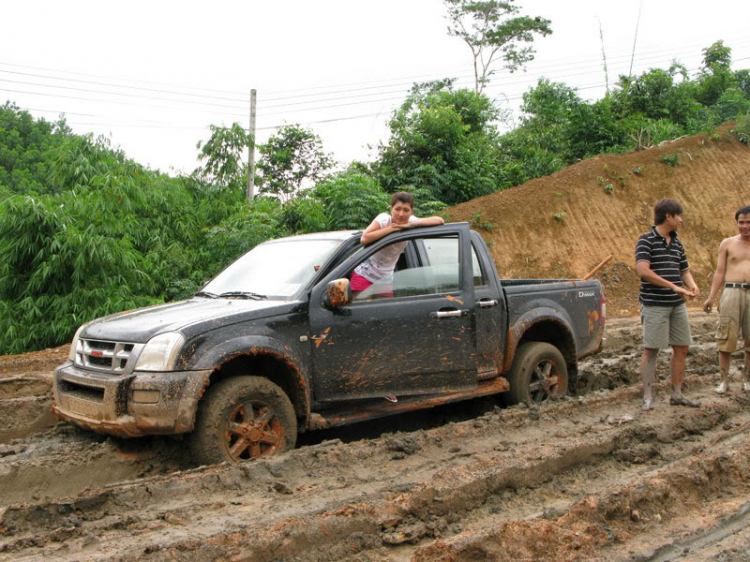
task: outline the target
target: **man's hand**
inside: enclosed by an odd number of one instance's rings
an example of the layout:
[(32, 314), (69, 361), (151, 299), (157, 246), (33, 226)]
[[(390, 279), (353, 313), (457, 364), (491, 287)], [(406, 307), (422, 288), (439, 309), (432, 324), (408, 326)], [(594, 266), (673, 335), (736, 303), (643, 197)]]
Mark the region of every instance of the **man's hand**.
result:
[(703, 310), (707, 313), (711, 313), (712, 312), (713, 304), (712, 299), (709, 299), (704, 302), (703, 306)]
[(674, 287), (674, 292), (681, 296), (685, 300), (692, 300), (697, 293), (693, 293), (693, 291), (679, 286)]

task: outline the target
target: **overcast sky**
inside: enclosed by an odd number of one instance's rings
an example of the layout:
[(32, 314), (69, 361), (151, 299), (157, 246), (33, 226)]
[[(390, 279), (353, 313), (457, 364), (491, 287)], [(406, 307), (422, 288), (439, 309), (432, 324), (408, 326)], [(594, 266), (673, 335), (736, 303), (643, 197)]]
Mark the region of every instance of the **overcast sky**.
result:
[[(126, 0), (0, 0), (0, 103), (9, 100), (38, 117), (54, 121), (62, 112), (76, 133), (104, 134), (136, 161), (164, 171), (190, 172), (198, 165), (196, 143), (209, 137), (208, 124), (229, 125), (234, 121), (249, 126), (249, 89), (258, 90), (257, 121), (259, 144), (283, 124), (299, 123), (321, 135), (325, 149), (341, 162), (374, 159), (376, 145), (388, 138), (387, 120), (414, 82), (453, 76), (465, 87), (473, 87), (470, 50), (460, 39), (448, 37), (442, 0), (270, 0), (260, 1)], [(702, 58), (702, 49), (722, 38), (733, 51), (734, 68), (750, 68), (750, 0), (618, 0), (528, 0), (518, 3), (524, 14), (551, 19), (553, 35), (536, 40), (537, 58), (521, 73), (498, 72), (485, 92), (519, 116), (520, 97), (543, 76), (579, 89), (581, 97), (598, 100), (605, 92), (602, 46), (606, 55), (610, 85), (629, 70), (637, 26), (633, 73), (668, 65), (675, 58), (696, 73)]]

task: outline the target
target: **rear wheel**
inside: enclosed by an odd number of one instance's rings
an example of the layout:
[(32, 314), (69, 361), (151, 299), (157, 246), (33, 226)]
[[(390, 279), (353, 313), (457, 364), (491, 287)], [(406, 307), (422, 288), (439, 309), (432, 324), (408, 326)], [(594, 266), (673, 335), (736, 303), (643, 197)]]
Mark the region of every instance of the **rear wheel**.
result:
[(262, 377), (242, 376), (221, 381), (211, 388), (199, 407), (195, 429), (190, 438), (190, 449), (195, 460), (203, 464), (210, 464), (226, 461), (236, 462), (275, 455), (294, 448), (297, 436), (297, 420), (290, 400), (279, 386)]
[(567, 366), (560, 350), (553, 345), (545, 342), (527, 342), (518, 347), (508, 378), (510, 385), (510, 390), (502, 395), (505, 403), (509, 405), (521, 403), (538, 404), (554, 396), (558, 397), (566, 394), (568, 386), (568, 379)]

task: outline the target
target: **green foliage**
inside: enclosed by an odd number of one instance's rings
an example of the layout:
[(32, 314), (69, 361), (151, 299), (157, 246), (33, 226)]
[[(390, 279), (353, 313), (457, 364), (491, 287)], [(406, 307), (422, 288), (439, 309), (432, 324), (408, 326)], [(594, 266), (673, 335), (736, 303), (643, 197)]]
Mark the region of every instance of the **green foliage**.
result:
[(670, 167), (675, 167), (679, 165), (680, 156), (680, 152), (677, 152), (665, 155), (660, 158), (660, 162), (664, 163)]
[[(14, 194), (4, 187), (0, 201), (0, 346), (0, 353), (15, 353), (65, 343), (80, 324), (95, 317), (190, 295), (207, 279), (257, 242), (286, 233), (278, 221), (280, 202), (260, 200), (248, 207), (242, 189), (219, 189), (196, 178), (173, 178), (147, 169), (127, 159), (122, 151), (111, 148), (108, 139), (76, 136), (62, 130), (45, 129), (42, 135), (55, 136), (54, 140), (39, 138), (37, 144), (47, 146), (43, 159), (46, 181), (45, 193), (29, 195)], [(21, 116), (15, 122), (26, 128), (27, 124), (22, 113), (12, 109)]]
[(398, 191), (403, 185), (410, 185), (417, 189), (428, 189), (434, 198), (448, 204), (459, 203), (497, 190), (501, 178), (496, 144), (497, 134), (492, 122), (498, 115), (498, 110), (486, 96), (466, 90), (452, 91), (450, 80), (440, 82), (416, 85), (405, 102), (394, 114), (390, 122), (391, 136), (387, 145), (381, 145), (379, 161), (374, 165), (374, 173), (380, 184), (389, 192)]
[(565, 220), (567, 216), (568, 215), (564, 212), (558, 212), (554, 214), (554, 216), (555, 220), (561, 222)]
[(330, 230), (349, 229), (365, 229), (379, 213), (388, 211), (390, 203), (390, 197), (380, 186), (374, 178), (359, 172), (347, 172), (337, 173), (326, 181), (317, 185), (311, 194), (322, 203), (327, 217), (326, 228)]
[(741, 143), (746, 144), (750, 144), (750, 114), (744, 116), (740, 119), (738, 121), (735, 126), (731, 131), (731, 132)]
[(750, 96), (746, 95), (743, 91), (737, 88), (730, 88), (723, 92), (716, 102), (712, 112), (714, 116), (714, 121), (718, 123), (722, 123), (735, 118), (744, 114), (750, 113)]
[(610, 194), (614, 193), (615, 189), (613, 184), (611, 183), (609, 183), (603, 186), (603, 191), (608, 194)]
[(712, 105), (716, 103), (725, 91), (735, 85), (735, 76), (731, 69), (731, 49), (723, 45), (723, 41), (717, 41), (709, 47), (703, 50), (704, 58), (702, 69), (699, 76), (696, 99), (705, 105)]
[(288, 231), (296, 233), (307, 233), (324, 231), (328, 229), (329, 220), (326, 212), (326, 208), (323, 202), (305, 194), (300, 194), (299, 196), (286, 202), (282, 207), (281, 216), (281, 223)]
[(469, 222), (472, 227), (484, 230), (490, 232), (494, 230), (497, 226), (495, 222), (491, 220), (482, 220), (482, 212), (478, 212), (472, 216)]
[(196, 176), (219, 187), (227, 187), (242, 188), (246, 182), (247, 174), (247, 166), (242, 162), (242, 158), (253, 141), (251, 135), (247, 134), (241, 125), (235, 122), (231, 127), (220, 127), (210, 124), (211, 136), (206, 143), (199, 142), (196, 147), (200, 149), (199, 158), (206, 161), (205, 165), (194, 172)]
[(735, 72), (734, 76), (736, 85), (737, 88), (742, 91), (745, 96), (750, 97), (750, 70), (746, 69), (742, 69)]
[(8, 102), (0, 107), (0, 201), (11, 193), (24, 194), (41, 194), (53, 191), (47, 181), (49, 169), (48, 153), (62, 143), (70, 131), (63, 118), (54, 124), (43, 120), (35, 121), (28, 112), (19, 110), (14, 104)]
[(530, 45), (533, 41), (535, 35), (545, 36), (551, 34), (550, 21), (540, 17), (518, 16), (519, 8), (513, 5), (512, 1), (500, 2), (493, 0), (444, 0), (448, 10), (449, 34), (461, 38), (469, 47), (472, 53), (475, 72), (475, 92), (481, 93), (493, 73), (492, 66), (496, 60), (501, 59), (505, 62), (505, 67), (511, 72), (522, 68), (534, 58), (534, 50)]
[(262, 157), (257, 166), (261, 176), (261, 192), (273, 194), (286, 201), (303, 188), (305, 183), (314, 184), (324, 179), (327, 172), (334, 164), (333, 159), (323, 151), (321, 139), (311, 131), (296, 125), (290, 125), (282, 128), (263, 145), (259, 149)]

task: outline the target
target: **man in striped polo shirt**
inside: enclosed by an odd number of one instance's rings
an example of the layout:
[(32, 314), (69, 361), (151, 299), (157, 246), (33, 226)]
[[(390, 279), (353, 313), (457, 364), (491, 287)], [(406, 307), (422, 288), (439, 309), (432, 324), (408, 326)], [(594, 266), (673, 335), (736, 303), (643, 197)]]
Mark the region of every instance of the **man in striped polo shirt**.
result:
[(635, 249), (637, 273), (641, 279), (640, 300), (644, 347), (641, 367), (644, 391), (643, 410), (650, 410), (653, 406), (652, 386), (655, 378), (656, 359), (659, 349), (671, 346), (673, 351), (671, 363), (672, 371), (670, 404), (697, 407), (701, 404), (682, 395), (682, 382), (684, 377), (686, 357), (691, 340), (690, 325), (685, 301), (693, 298), (700, 292), (690, 272), (685, 252), (676, 232), (682, 223), (683, 208), (675, 199), (661, 199), (654, 207), (654, 227), (639, 238)]

